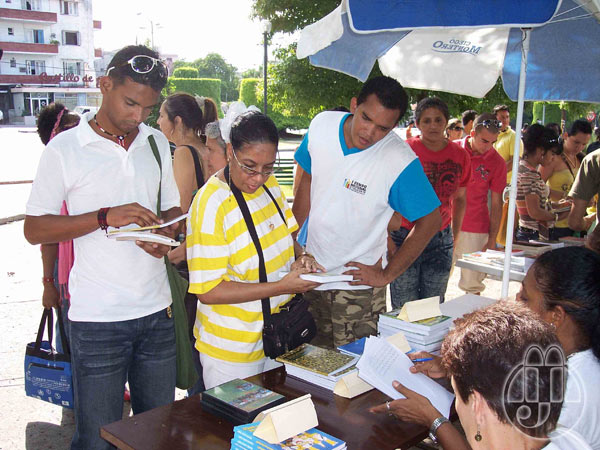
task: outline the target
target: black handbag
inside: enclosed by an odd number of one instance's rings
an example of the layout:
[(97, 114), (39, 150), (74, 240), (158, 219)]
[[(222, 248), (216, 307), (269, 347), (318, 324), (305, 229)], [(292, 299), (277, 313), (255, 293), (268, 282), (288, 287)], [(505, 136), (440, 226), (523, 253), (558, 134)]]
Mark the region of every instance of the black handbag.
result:
[[(261, 299), (263, 315), (263, 349), (266, 356), (273, 359), (295, 348), (304, 343), (310, 342), (316, 334), (316, 324), (308, 308), (309, 304), (302, 294), (296, 294), (290, 301), (281, 307), (278, 313), (272, 314), (269, 297)], [(227, 166), (224, 171), (225, 178), (228, 182), (242, 214), (251, 237), (255, 246), (259, 260), (259, 282), (267, 282), (266, 269), (261, 245), (248, 207), (242, 193), (229, 179), (229, 170)], [(287, 225), (284, 214), (268, 188), (263, 185), (263, 188), (275, 205), (283, 221)]]

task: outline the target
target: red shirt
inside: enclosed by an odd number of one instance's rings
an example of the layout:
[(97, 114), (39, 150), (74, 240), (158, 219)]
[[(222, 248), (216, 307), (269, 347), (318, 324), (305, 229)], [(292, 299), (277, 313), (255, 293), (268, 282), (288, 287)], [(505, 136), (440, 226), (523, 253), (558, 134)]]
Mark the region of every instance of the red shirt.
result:
[[(440, 210), (442, 218), (442, 225), (441, 230), (445, 229), (451, 222), (451, 198), (459, 187), (466, 187), (471, 177), (470, 159), (466, 150), (457, 143), (449, 141), (447, 146), (443, 149), (437, 152), (427, 149), (419, 137), (415, 137), (406, 141), (418, 157), (428, 178), (434, 189), (441, 203)], [(409, 229), (413, 227), (412, 223), (403, 218), (402, 227)]]
[(464, 219), (462, 225), (462, 231), (477, 233), (489, 233), (490, 219), (488, 205), (488, 190), (501, 194), (506, 186), (506, 164), (502, 156), (493, 148), (482, 154), (477, 154), (473, 152), (467, 137), (466, 137), (457, 142), (462, 145), (470, 156), (471, 162), (472, 175), (471, 180), (467, 186), (467, 201)]

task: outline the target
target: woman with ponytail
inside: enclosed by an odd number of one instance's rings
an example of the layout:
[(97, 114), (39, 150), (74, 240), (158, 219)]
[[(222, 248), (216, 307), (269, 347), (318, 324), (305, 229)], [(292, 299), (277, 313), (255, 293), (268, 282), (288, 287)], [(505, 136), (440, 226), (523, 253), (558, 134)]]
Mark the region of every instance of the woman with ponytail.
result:
[(600, 449), (600, 392), (598, 385), (600, 378), (600, 255), (586, 248), (578, 247), (565, 247), (548, 252), (538, 257), (526, 275), (517, 298), (540, 316), (554, 328), (568, 360), (568, 375), (563, 406), (559, 420), (559, 425), (573, 429), (583, 436), (593, 449)]

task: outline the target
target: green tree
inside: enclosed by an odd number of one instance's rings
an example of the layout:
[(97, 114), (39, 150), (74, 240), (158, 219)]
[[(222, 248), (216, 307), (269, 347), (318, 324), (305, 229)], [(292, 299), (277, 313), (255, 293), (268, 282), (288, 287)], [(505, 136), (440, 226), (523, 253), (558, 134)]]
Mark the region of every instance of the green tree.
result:
[(222, 83), (221, 88), (221, 101), (235, 101), (239, 96), (239, 90), (238, 90), (240, 78), (237, 72), (237, 68), (230, 64), (228, 64), (222, 56), (216, 53), (209, 53), (206, 57), (195, 60), (192, 65), (198, 69), (200, 78), (216, 78), (220, 79)]
[(243, 72), (242, 71), (241, 77), (242, 79), (251, 78), (262, 78), (263, 74), (263, 67), (262, 65), (258, 68), (248, 69)]

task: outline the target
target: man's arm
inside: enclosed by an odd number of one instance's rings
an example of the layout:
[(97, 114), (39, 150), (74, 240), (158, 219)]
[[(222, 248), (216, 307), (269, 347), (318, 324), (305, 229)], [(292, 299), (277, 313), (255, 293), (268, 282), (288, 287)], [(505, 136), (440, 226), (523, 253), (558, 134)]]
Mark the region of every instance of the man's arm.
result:
[(573, 198), (570, 212), (568, 218), (568, 226), (573, 230), (578, 231), (582, 231), (587, 230), (588, 226), (586, 228), (586, 219), (585, 221), (586, 212), (589, 202), (585, 200), (577, 198)]
[[(99, 228), (98, 217), (98, 210), (84, 214), (71, 216), (53, 215), (33, 216), (29, 215), (25, 216), (24, 234), (30, 244), (46, 244), (72, 240), (90, 233)], [(163, 222), (152, 212), (136, 203), (123, 205), (109, 208), (106, 219), (108, 226), (119, 227), (134, 223), (140, 226), (149, 226)]]
[(353, 275), (354, 281), (349, 283), (352, 285), (369, 285), (375, 287), (383, 287), (390, 283), (408, 268), (422, 252), (436, 232), (440, 229), (442, 222), (439, 208), (435, 208), (432, 212), (418, 219), (414, 222), (414, 226), (404, 241), (402, 245), (394, 254), (388, 263), (386, 268), (382, 270), (381, 259), (376, 264), (371, 266), (352, 261), (345, 265), (348, 267), (356, 267), (356, 269), (349, 270), (343, 273)]
[(452, 229), (454, 241), (456, 243), (461, 230), (462, 225), (466, 208), (466, 187), (459, 187), (454, 196), (452, 203)]
[(54, 279), (54, 270), (58, 253), (58, 244), (45, 244), (41, 246), (41, 252), (43, 271), (43, 288), (42, 303), (44, 307), (48, 309), (59, 305), (60, 297), (55, 285), (53, 281), (48, 281), (45, 279)]
[(292, 211), (300, 229), (309, 214), (310, 208), (310, 193), (312, 180), (312, 176), (304, 170), (293, 202)]
[(500, 226), (502, 211), (503, 202), (502, 201), (502, 193), (494, 192), (492, 190), (491, 195), (490, 222), (490, 226), (489, 230), (488, 241), (483, 251), (487, 249), (495, 249), (497, 236)]

